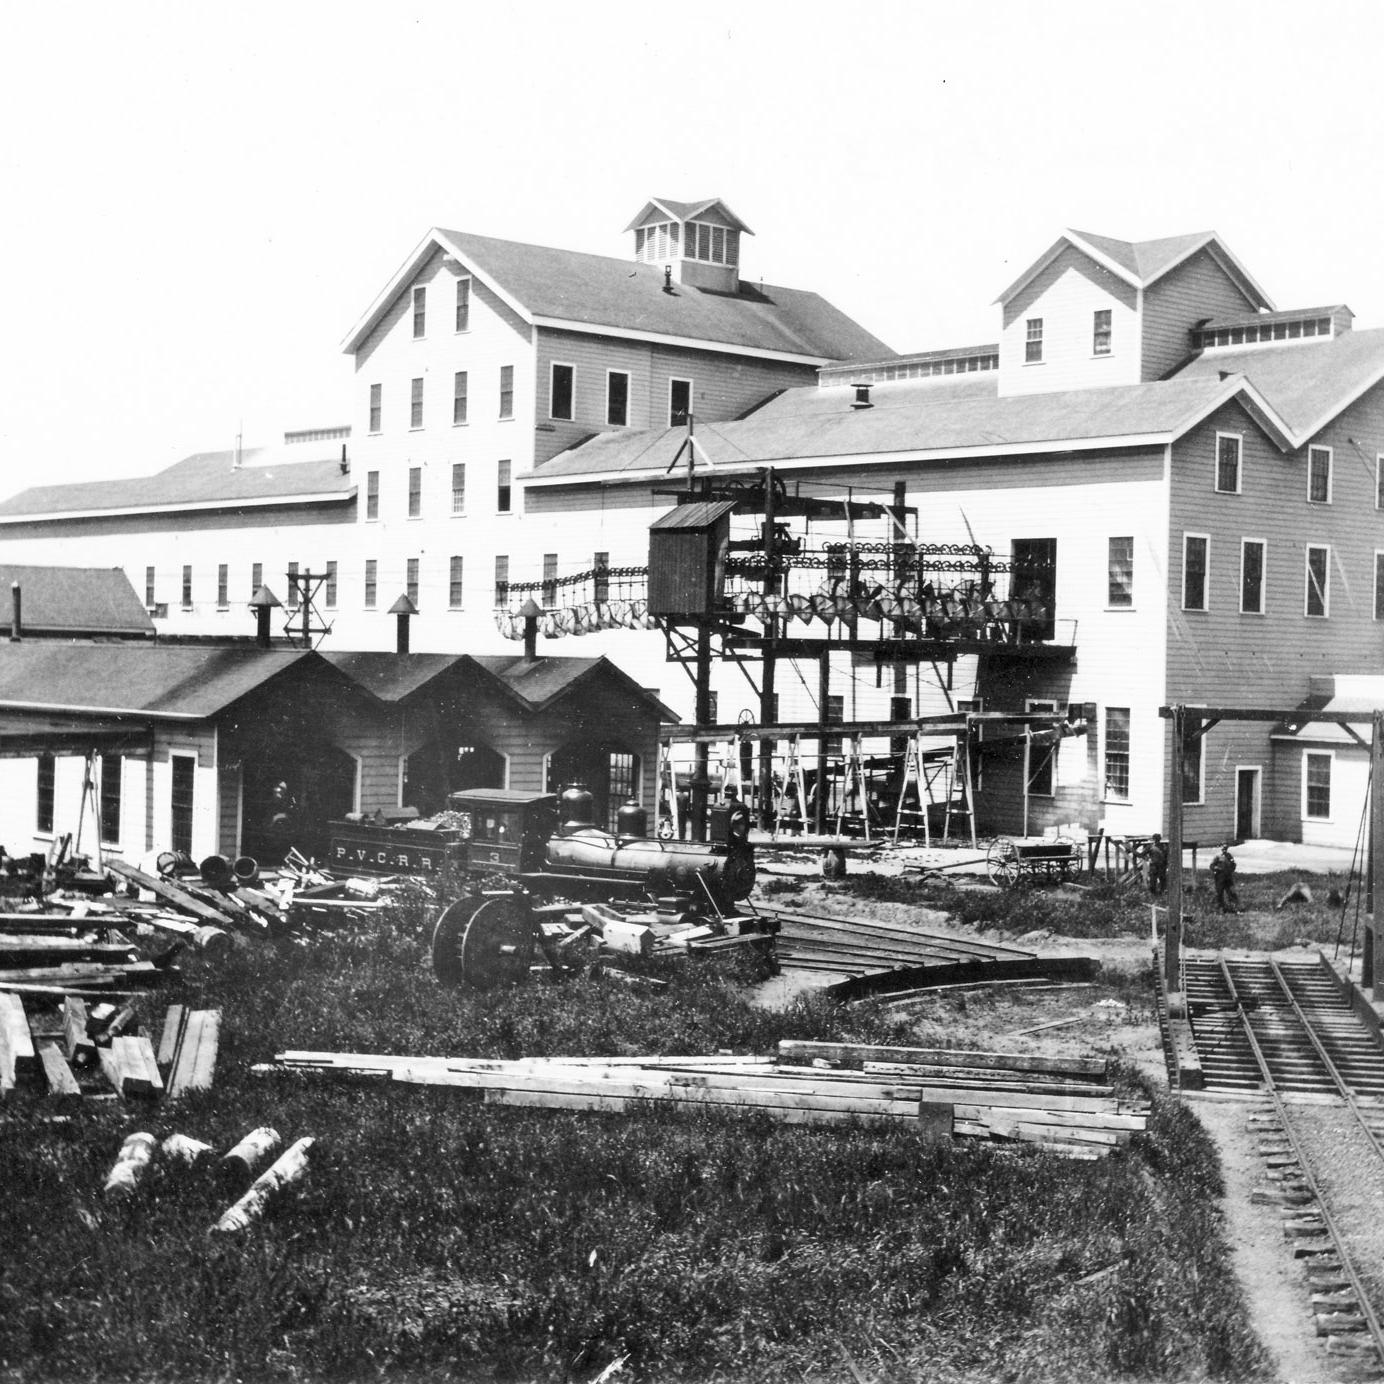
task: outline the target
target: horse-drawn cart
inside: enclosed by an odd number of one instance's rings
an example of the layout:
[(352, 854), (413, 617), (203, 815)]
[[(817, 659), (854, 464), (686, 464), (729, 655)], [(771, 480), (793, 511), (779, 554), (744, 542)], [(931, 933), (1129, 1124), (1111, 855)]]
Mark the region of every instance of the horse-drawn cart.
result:
[(1070, 840), (1045, 838), (1031, 842), (1000, 839), (990, 844), (986, 859), (987, 874), (992, 883), (1004, 888), (1012, 888), (1031, 882), (1059, 883), (1075, 878), (1083, 872), (1086, 854), (1080, 844)]

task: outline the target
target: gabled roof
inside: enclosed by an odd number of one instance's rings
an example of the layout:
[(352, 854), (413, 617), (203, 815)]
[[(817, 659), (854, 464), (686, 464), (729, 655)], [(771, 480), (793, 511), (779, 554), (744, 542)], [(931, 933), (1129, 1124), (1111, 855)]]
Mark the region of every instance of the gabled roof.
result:
[(59, 567), (0, 563), (0, 624), (11, 604), (11, 587), (20, 586), (22, 631), (25, 635), (40, 634), (76, 635), (97, 634), (118, 637), (152, 637), (156, 631), (152, 621), (122, 568)]
[[(818, 465), (827, 460), (878, 462), (1019, 454), (1167, 444), (1232, 399), (1238, 399), (1272, 438), (1287, 450), (1286, 430), (1252, 384), (1239, 375), (1225, 380), (1218, 377), (1042, 394), (997, 396), (993, 380), (967, 379), (968, 389), (939, 393), (926, 384), (872, 385), (870, 409), (853, 409), (841, 389), (789, 389), (743, 420), (699, 425), (696, 434), (698, 464), (717, 470), (747, 470), (764, 465)], [(596, 479), (642, 481), (665, 475), (686, 438), (685, 428), (654, 432), (602, 434), (547, 461), (525, 481), (530, 486)]]
[(1242, 351), (1220, 348), (1194, 358), (1173, 377), (1179, 381), (1207, 380), (1229, 370), (1246, 376), (1289, 427), (1293, 447), (1302, 446), (1367, 390), (1384, 379), (1384, 329), (1349, 330), (1336, 336), (1278, 346), (1249, 347)]
[(324, 659), (358, 686), (382, 702), (396, 702), (404, 700), (418, 692), (443, 673), (465, 661), (465, 655), (426, 653), (405, 653), (374, 651), (340, 651), (323, 649), (319, 652)]
[(1007, 303), (1066, 248), (1075, 248), (1133, 287), (1146, 288), (1203, 249), (1209, 249), (1253, 306), (1273, 309), (1273, 304), (1263, 290), (1213, 230), (1163, 238), (1134, 242), (1068, 229), (1031, 265), (998, 296), (997, 303)]
[(339, 458), (298, 461), (280, 460), (285, 454), (280, 449), (259, 448), (242, 450), (239, 467), (235, 450), (195, 454), (151, 476), (30, 487), (0, 503), (0, 524), (28, 522), (47, 517), (71, 517), (268, 506), (349, 501), (356, 493), (349, 474), (343, 472)]
[[(1327, 721), (1288, 721), (1275, 725), (1270, 733), (1272, 739), (1350, 746), (1367, 753), (1373, 711), (1384, 707), (1384, 674), (1336, 674), (1313, 678), (1313, 694), (1299, 703), (1299, 710), (1328, 712), (1343, 715), (1359, 714), (1359, 719), (1350, 723), (1359, 729), (1354, 736), (1339, 723)], [(1317, 691), (1317, 684), (1325, 684), (1323, 691)]]
[(35, 642), (0, 645), (0, 707), (92, 712), (142, 718), (186, 721), (208, 719), (304, 660), (316, 661), (317, 656), (305, 650), (263, 649), (253, 646), (187, 646), (171, 645)]
[(426, 261), (439, 249), (492, 291), (529, 325), (603, 333), (820, 364), (833, 360), (874, 359), (891, 354), (888, 347), (816, 293), (768, 285), (743, 285), (737, 294), (679, 284), (666, 293), (662, 266), (433, 228), (342, 343), (344, 352), (354, 353)]
[(754, 234), (745, 222), (734, 213), (721, 198), (712, 198), (697, 202), (685, 202), (662, 198), (655, 198), (648, 201), (624, 230), (632, 230), (644, 223), (653, 211), (661, 213), (668, 219), (683, 222), (694, 220), (711, 208), (717, 208), (731, 224), (745, 234)]

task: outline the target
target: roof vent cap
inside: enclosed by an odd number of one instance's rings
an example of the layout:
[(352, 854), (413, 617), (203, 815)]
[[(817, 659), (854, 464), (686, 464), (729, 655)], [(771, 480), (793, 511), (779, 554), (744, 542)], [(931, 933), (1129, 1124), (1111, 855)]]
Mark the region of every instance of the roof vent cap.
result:
[(870, 391), (871, 387), (869, 383), (855, 383), (853, 387), (855, 391), (855, 398), (851, 406), (855, 410), (867, 409), (873, 407), (870, 397)]

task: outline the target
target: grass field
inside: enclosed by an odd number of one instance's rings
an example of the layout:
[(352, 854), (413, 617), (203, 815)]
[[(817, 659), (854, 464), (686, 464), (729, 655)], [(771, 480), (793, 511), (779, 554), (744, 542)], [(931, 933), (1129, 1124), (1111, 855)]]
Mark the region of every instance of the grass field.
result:
[[(723, 1381), (1043, 1381), (1262, 1377), (1266, 1360), (1248, 1332), (1220, 1237), (1215, 1156), (1194, 1118), (1157, 1096), (1149, 1129), (1122, 1155), (1093, 1165), (970, 1143), (925, 1144), (912, 1129), (807, 1128), (650, 1106), (618, 1116), (480, 1106), (454, 1090), (338, 1085), (248, 1071), (284, 1047), (491, 1056), (769, 1051), (780, 1037), (892, 1042), (942, 1040), (875, 1009), (802, 1002), (774, 1013), (745, 1002), (746, 972), (736, 963), (698, 963), (666, 971), (669, 989), (647, 994), (594, 978), (481, 995), (439, 991), (426, 966), (424, 908), (413, 905), (365, 935), (315, 938), (310, 946), (251, 946), (215, 969), (189, 959), (182, 1001), (225, 1010), (217, 1086), (174, 1107), (85, 1102), (66, 1123), (52, 1123), (42, 1102), (18, 1093), (0, 1113), (0, 1378), (7, 1380), (589, 1380), (619, 1360), (618, 1379)], [(157, 1168), (133, 1201), (109, 1207), (99, 1191), (125, 1133), (187, 1133), (223, 1149), (258, 1124), (318, 1139), (308, 1188), (243, 1236), (209, 1237), (207, 1229), (228, 1200), (206, 1176)]]

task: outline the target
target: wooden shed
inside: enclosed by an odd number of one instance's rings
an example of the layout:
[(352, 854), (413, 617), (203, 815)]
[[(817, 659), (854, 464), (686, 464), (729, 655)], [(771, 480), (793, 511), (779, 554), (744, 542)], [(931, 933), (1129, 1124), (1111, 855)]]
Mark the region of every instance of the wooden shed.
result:
[(729, 540), (730, 518), (737, 502), (721, 500), (683, 504), (656, 519), (649, 528), (648, 612), (654, 616), (691, 616), (709, 614), (716, 608), (722, 593), (725, 557)]

